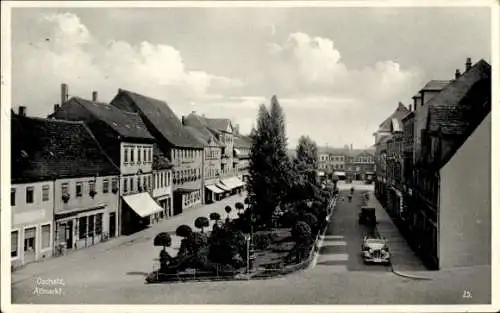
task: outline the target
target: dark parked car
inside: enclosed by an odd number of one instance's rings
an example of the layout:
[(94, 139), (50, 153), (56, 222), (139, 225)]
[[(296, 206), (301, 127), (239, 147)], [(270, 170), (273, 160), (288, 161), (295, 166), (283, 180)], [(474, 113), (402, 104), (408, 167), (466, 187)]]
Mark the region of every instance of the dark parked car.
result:
[(375, 226), (376, 224), (376, 218), (375, 209), (374, 207), (366, 206), (362, 206), (359, 215), (358, 223), (363, 225), (370, 226)]

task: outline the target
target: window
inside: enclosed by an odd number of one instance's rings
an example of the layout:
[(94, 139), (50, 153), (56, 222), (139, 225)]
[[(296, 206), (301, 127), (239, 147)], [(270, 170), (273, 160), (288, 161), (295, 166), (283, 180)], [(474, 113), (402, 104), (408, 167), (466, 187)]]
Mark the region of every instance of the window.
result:
[(144, 154), (143, 156), (144, 162), (148, 162), (149, 160), (147, 157), (147, 155), (148, 149), (144, 148), (144, 150), (143, 154)]
[(11, 206), (15, 206), (16, 204), (16, 190), (15, 188), (11, 188)]
[(11, 257), (18, 257), (18, 237), (19, 232), (17, 230), (11, 232)]
[(76, 185), (76, 195), (77, 197), (81, 197), (82, 195), (82, 182), (77, 182)]
[(126, 193), (128, 192), (128, 180), (125, 178), (123, 181), (123, 192)]
[(79, 239), (85, 239), (87, 234), (87, 217), (85, 216), (79, 218)]
[(137, 180), (137, 189), (140, 190), (141, 188), (141, 187), (142, 183), (141, 185), (142, 178), (140, 175)]
[(95, 181), (89, 181), (89, 192), (90, 192), (94, 191), (95, 193)]
[(44, 201), (44, 202), (49, 200), (49, 193), (50, 189), (49, 185), (45, 185), (43, 186), (42, 187), (42, 201)]
[(112, 181), (112, 190), (118, 190), (118, 182), (117, 178), (113, 178)]
[(130, 162), (133, 163), (134, 161), (134, 156), (135, 150), (134, 152), (135, 148), (133, 147), (131, 147), (130, 150)]
[(96, 215), (95, 226), (95, 234), (97, 235), (101, 235), (102, 231), (102, 221), (103, 213), (99, 213)]
[(34, 201), (34, 187), (30, 187), (32, 186), (28, 187), (27, 186), (26, 193), (26, 203), (33, 203)]
[(103, 184), (103, 194), (108, 193), (109, 191), (109, 181), (108, 179), (104, 179)]
[(68, 183), (62, 183), (61, 186), (61, 191), (62, 195), (69, 195), (69, 187)]
[(42, 233), (42, 249), (49, 248), (51, 245), (50, 241), (51, 225), (49, 224), (45, 225), (42, 225), (41, 229)]
[(94, 225), (95, 217), (94, 215), (90, 215), (89, 217), (88, 215), (88, 237), (93, 237), (94, 235)]
[(139, 164), (141, 161), (141, 148), (138, 148), (137, 160)]
[(128, 148), (125, 148), (124, 151), (124, 162), (125, 164), (128, 163)]
[(26, 252), (30, 252), (35, 251), (36, 228), (37, 227), (31, 227), (33, 228), (29, 228), (25, 229), (24, 234), (24, 251)]
[(134, 190), (133, 186), (134, 188), (134, 178), (132, 177), (130, 177), (129, 182), (130, 187), (130, 191), (133, 191)]

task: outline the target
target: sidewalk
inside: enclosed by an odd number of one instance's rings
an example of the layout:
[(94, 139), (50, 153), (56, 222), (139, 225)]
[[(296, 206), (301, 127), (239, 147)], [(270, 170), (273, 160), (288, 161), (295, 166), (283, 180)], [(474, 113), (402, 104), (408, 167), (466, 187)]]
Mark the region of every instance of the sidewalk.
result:
[(416, 272), (420, 272), (424, 271), (429, 272), (415, 252), (411, 249), (406, 240), (399, 231), (391, 218), (375, 197), (374, 192), (369, 192), (369, 199), (366, 205), (375, 207), (377, 222), (377, 228), (380, 234), (388, 240), (390, 249), (392, 254), (391, 259), (392, 266), (394, 271)]
[(223, 219), (227, 216), (224, 209), (226, 205), (230, 205), (233, 209), (230, 215), (232, 219), (238, 215), (233, 205), (237, 202), (243, 202), (245, 195), (235, 195), (214, 203), (187, 210), (181, 214), (159, 222), (146, 229), (128, 236), (120, 236), (111, 240), (83, 249), (75, 251), (60, 257), (54, 257), (38, 262), (28, 264), (24, 267), (12, 273), (11, 278), (11, 284), (15, 284), (44, 274), (50, 272), (56, 272), (58, 268), (66, 268), (71, 265), (80, 263), (86, 260), (97, 258), (108, 252), (122, 248), (128, 248), (145, 241), (151, 241), (151, 246), (154, 237), (160, 232), (169, 232), (172, 236), (172, 245), (167, 251), (172, 255), (176, 255), (180, 244), (180, 239), (175, 235), (175, 231), (178, 226), (185, 223), (194, 229), (194, 221), (197, 217), (202, 216), (208, 217), (211, 212), (218, 212)]

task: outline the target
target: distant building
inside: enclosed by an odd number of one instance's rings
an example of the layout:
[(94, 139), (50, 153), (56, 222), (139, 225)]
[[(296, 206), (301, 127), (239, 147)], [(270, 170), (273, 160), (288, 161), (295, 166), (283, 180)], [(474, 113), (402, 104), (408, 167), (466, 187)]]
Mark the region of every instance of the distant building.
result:
[(374, 149), (353, 149), (352, 146), (343, 148), (323, 147), (319, 147), (319, 170), (334, 174), (341, 180), (349, 179), (354, 180), (364, 180), (368, 177), (373, 176), (375, 170)]
[(118, 93), (111, 102), (112, 105), (122, 110), (137, 113), (142, 119), (148, 130), (154, 137), (159, 148), (166, 157), (169, 158), (173, 166), (173, 214), (177, 215), (188, 209), (198, 207), (202, 204), (203, 194), (204, 190), (203, 185), (202, 173), (203, 151), (203, 144), (186, 130), (183, 126), (181, 122), (171, 109), (166, 102), (125, 90), (119, 89)]
[(103, 238), (108, 236), (114, 226), (110, 217), (117, 214), (119, 201), (118, 188), (118, 178), (120, 170), (106, 154), (83, 122), (74, 122), (26, 117), (25, 107), (21, 107), (20, 114), (12, 117), (12, 160), (11, 164), (12, 172), (11, 203), (12, 208), (11, 253), (13, 264), (21, 264), (47, 257), (61, 249), (70, 250), (83, 248), (99, 243)]
[(240, 135), (238, 132), (235, 136), (234, 148), (235, 156), (238, 160), (237, 169), (237, 175), (239, 179), (246, 183), (249, 179), (250, 157), (252, 144), (251, 137)]

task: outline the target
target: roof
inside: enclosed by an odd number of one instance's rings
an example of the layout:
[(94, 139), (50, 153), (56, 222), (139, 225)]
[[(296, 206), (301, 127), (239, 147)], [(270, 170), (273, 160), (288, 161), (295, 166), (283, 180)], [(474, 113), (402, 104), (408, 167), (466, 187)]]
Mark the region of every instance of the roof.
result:
[(172, 145), (177, 147), (190, 148), (201, 148), (204, 146), (184, 128), (181, 122), (171, 109), (166, 102), (126, 90), (120, 89), (117, 96), (112, 100), (111, 104), (118, 106), (119, 98), (120, 95), (124, 95), (130, 99), (135, 105), (142, 117), (148, 121), (162, 137)]
[[(69, 101), (62, 105), (64, 106), (76, 103), (82, 106), (89, 111), (96, 117), (104, 122), (119, 134), (126, 138), (140, 138), (154, 140), (153, 136), (149, 132), (143, 122), (139, 114), (118, 109), (117, 107), (105, 103), (95, 102), (77, 97), (72, 97)], [(57, 112), (51, 115), (53, 116), (57, 116)]]
[(351, 157), (355, 157), (361, 154), (374, 154), (374, 150), (373, 148), (363, 149), (348, 149), (344, 148), (326, 147), (319, 147), (318, 150), (320, 155), (321, 154), (328, 154), (332, 155), (341, 156), (341, 155)]
[(469, 128), (474, 128), (478, 125), (491, 109), (491, 66), (483, 60), (479, 60), (473, 67), (458, 78), (434, 98), (429, 101), (428, 128), (430, 132), (435, 132), (439, 130), (442, 134), (451, 135), (464, 135)]
[(184, 118), (184, 124), (186, 129), (195, 137), (202, 141), (205, 145), (209, 145), (210, 140), (214, 141), (216, 146), (223, 147), (224, 145), (217, 139), (216, 135), (209, 129), (207, 127), (205, 123), (205, 118), (201, 116), (192, 113)]
[(439, 91), (443, 89), (453, 81), (447, 80), (431, 80), (425, 85), (424, 86), (420, 91)]
[(410, 112), (404, 116), (402, 117), (401, 121), (404, 122), (409, 119), (413, 117), (414, 117), (415, 113), (415, 111), (412, 111)]
[(393, 132), (399, 132), (403, 131), (403, 129), (401, 119), (396, 118), (392, 118), (391, 123), (391, 128)]
[(398, 106), (394, 112), (379, 125), (379, 129), (378, 130), (379, 132), (384, 131), (388, 132), (392, 131), (392, 124), (391, 126), (393, 119), (395, 119), (400, 120), (410, 112), (410, 110), (400, 102)]
[(204, 120), (207, 126), (215, 130), (222, 131), (226, 131), (227, 129), (231, 124), (231, 123), (230, 119), (224, 118), (207, 118), (203, 117)]
[(252, 147), (252, 143), (251, 139), (245, 136), (241, 135), (234, 135), (234, 147), (237, 148), (250, 148)]
[(104, 152), (86, 125), (82, 122), (68, 121), (27, 117), (21, 117), (16, 115), (11, 118), (12, 159), (11, 163), (12, 177), (12, 182), (25, 182), (78, 177), (88, 177), (110, 175), (119, 175), (120, 170)]

